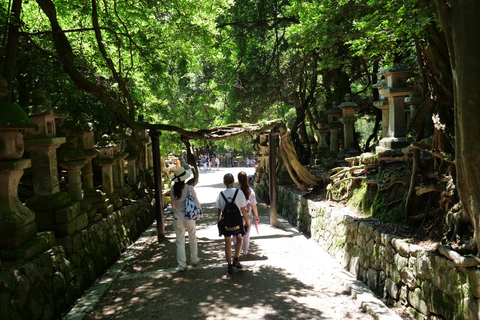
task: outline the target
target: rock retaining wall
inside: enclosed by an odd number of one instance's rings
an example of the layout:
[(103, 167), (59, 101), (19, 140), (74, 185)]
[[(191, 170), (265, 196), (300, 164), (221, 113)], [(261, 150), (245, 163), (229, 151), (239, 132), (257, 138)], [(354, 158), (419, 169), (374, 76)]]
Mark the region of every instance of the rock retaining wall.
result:
[(347, 269), (379, 296), (383, 298), (391, 305), (407, 308), (415, 318), (436, 320), (443, 319), (479, 319), (480, 277), (480, 269), (456, 267), (452, 261), (432, 250), (426, 250), (403, 239), (399, 238), (371, 225), (360, 218), (354, 218), (346, 208), (341, 208), (328, 202), (316, 202), (306, 199), (301, 191), (292, 187), (280, 186), (278, 194), (278, 212), (287, 219), (301, 231), (309, 235), (341, 263)]
[(56, 319), (66, 312), (93, 282), (100, 276), (118, 259), (120, 255), (152, 222), (155, 216), (154, 211), (151, 207), (138, 204), (133, 204), (114, 212), (100, 221), (73, 235), (57, 239), (57, 245), (34, 259), (12, 268), (0, 270), (0, 319)]

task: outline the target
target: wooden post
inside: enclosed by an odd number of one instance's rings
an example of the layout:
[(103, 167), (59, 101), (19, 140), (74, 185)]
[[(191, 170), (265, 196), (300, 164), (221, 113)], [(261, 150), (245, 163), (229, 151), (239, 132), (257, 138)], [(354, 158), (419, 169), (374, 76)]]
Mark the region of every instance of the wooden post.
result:
[(279, 132), (279, 128), (273, 128), (269, 133), (269, 184), (270, 188), (269, 192), (270, 204), (270, 224), (273, 226), (277, 226), (277, 195), (276, 172), (276, 146), (277, 136)]
[(165, 229), (163, 209), (162, 184), (163, 186), (161, 175), (161, 162), (159, 146), (159, 139), (162, 134), (160, 131), (149, 131), (152, 142), (153, 165), (154, 173), (155, 197), (155, 203), (157, 226), (157, 237), (159, 241), (165, 238)]

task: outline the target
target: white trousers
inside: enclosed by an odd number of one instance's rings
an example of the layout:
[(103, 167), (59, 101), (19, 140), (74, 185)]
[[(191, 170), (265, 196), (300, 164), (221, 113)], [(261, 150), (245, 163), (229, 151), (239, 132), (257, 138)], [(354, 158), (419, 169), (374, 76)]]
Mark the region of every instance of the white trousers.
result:
[(174, 220), (173, 225), (176, 235), (177, 256), (177, 260), (179, 267), (186, 267), (185, 238), (185, 232), (188, 231), (190, 254), (190, 259), (191, 263), (196, 263), (198, 260), (198, 250), (196, 232), (196, 222), (193, 220), (188, 220), (180, 219), (178, 220)]
[[(242, 250), (244, 251), (248, 251), (249, 249), (250, 235), (252, 227), (252, 224), (253, 220), (249, 219), (247, 223), (248, 224), (248, 228), (246, 233), (243, 237)], [(235, 243), (236, 245), (236, 237), (232, 237), (234, 245)]]

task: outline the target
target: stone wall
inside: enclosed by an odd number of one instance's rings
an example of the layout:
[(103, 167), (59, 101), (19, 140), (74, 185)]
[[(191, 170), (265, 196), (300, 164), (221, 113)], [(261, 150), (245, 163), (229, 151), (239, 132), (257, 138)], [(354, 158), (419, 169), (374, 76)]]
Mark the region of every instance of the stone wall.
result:
[(479, 319), (478, 305), (480, 296), (480, 270), (472, 268), (463, 268), (455, 267), (454, 263), (436, 251), (426, 250), (403, 239), (399, 238), (371, 225), (360, 218), (353, 217), (348, 210), (328, 202), (316, 202), (306, 199), (303, 193), (294, 187), (280, 186), (278, 194), (278, 212), (287, 219), (301, 231), (309, 235), (354, 275), (370, 287), (372, 291), (392, 305), (407, 308), (412, 315), (419, 319)]
[(100, 221), (73, 235), (57, 239), (58, 245), (32, 260), (8, 269), (4, 266), (0, 271), (0, 319), (55, 319), (64, 314), (95, 280), (100, 276), (118, 259), (120, 255), (153, 221), (155, 213), (151, 206), (139, 204), (126, 206), (114, 212)]

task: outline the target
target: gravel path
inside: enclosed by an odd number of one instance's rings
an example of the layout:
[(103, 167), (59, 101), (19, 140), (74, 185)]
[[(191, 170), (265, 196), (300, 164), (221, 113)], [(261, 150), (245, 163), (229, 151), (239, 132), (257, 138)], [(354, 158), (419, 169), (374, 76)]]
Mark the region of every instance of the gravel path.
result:
[[(344, 271), (338, 263), (315, 243), (296, 231), (280, 216), (277, 227), (269, 226), (269, 206), (259, 203), (260, 226), (258, 235), (253, 229), (249, 255), (240, 257), (244, 269), (237, 269), (233, 275), (228, 275), (224, 255), (224, 240), (217, 234), (215, 199), (222, 187), (222, 178), (225, 173), (230, 172), (237, 176), (238, 168), (220, 168), (220, 171), (202, 171), (196, 190), (207, 217), (197, 225), (197, 236), (199, 240), (199, 255), (202, 261), (195, 267), (191, 266), (184, 272), (176, 272), (175, 239), (172, 224), (172, 215), (166, 212), (166, 240), (157, 242), (155, 223), (149, 228), (96, 285), (91, 288), (64, 319), (216, 319), (363, 319), (401, 319), (374, 298), (368, 290)], [(240, 168), (250, 174), (254, 172), (253, 168)], [(371, 315), (361, 311), (360, 304), (368, 310)], [(358, 299), (352, 299), (351, 291)]]

